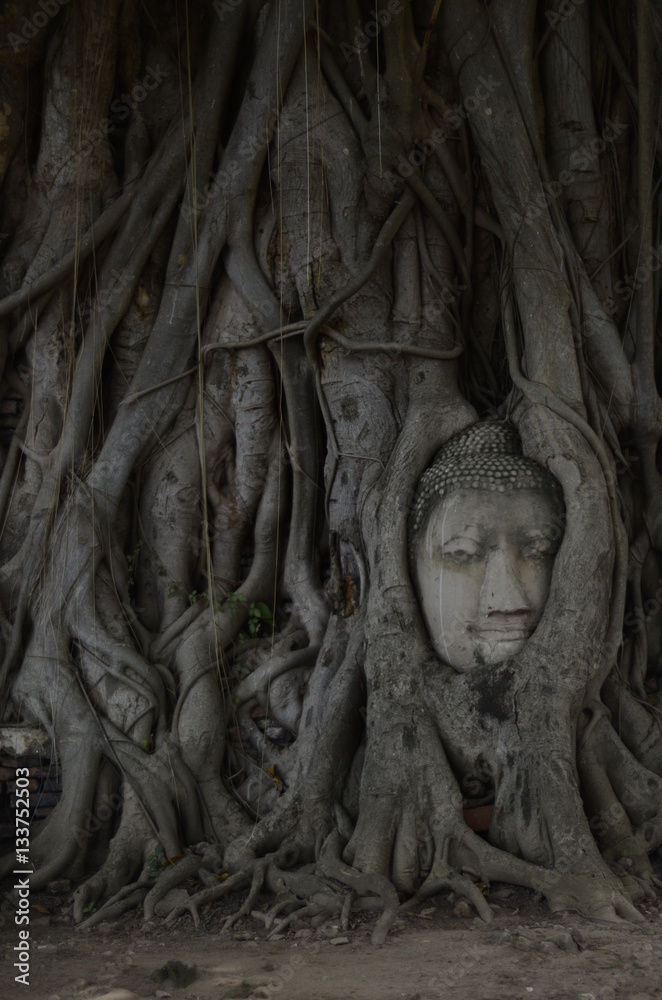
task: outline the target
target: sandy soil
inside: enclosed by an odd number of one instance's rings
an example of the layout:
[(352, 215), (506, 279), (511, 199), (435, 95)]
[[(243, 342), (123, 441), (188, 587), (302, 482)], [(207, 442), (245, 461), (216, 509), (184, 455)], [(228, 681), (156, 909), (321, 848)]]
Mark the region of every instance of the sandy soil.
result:
[[(62, 900), (42, 892), (31, 915), (32, 956), (29, 988), (14, 984), (12, 947), (17, 943), (16, 929), (7, 923), (2, 929), (1, 997), (29, 997), (41, 1000), (129, 1000), (172, 997), (176, 1000), (229, 1000), (235, 998), (307, 1000), (430, 1000), (441, 997), (456, 1000), (516, 1000), (540, 997), (552, 1000), (634, 1000), (662, 996), (662, 906), (648, 905), (645, 924), (612, 926), (587, 922), (575, 914), (554, 915), (528, 891), (493, 885), (489, 898), (495, 917), (488, 926), (469, 915), (463, 902), (446, 897), (414, 914), (400, 917), (384, 949), (375, 949), (369, 943), (371, 920), (361, 918), (345, 935), (332, 922), (314, 931), (302, 926), (276, 941), (267, 941), (263, 923), (250, 916), (226, 935), (219, 932), (220, 914), (213, 915), (207, 927), (194, 928), (188, 915), (168, 930), (160, 923), (146, 929), (136, 913), (87, 931), (73, 929)], [(159, 973), (169, 961), (176, 978), (194, 976), (189, 983), (176, 982)]]

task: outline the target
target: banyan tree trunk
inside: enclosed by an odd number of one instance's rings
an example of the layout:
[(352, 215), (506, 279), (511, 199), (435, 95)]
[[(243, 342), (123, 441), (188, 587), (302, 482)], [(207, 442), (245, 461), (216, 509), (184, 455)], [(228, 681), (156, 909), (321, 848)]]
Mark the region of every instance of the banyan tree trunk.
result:
[[(263, 887), (281, 895), (270, 918), (341, 912), (375, 895), (383, 909), (373, 939), (382, 942), (398, 907), (450, 887), (466, 895), (486, 920), (492, 915), (475, 881), (499, 879), (541, 890), (552, 905), (606, 918), (639, 918), (633, 903), (655, 885), (649, 855), (662, 844), (662, 742), (657, 697), (662, 639), (659, 353), (659, 12), (655, 4), (446, 0), (317, 2), (235, 0), (66, 4), (51, 0), (3, 12), (0, 289), (2, 399), (0, 690), (4, 722), (36, 722), (52, 733), (62, 774), (62, 801), (32, 836), (33, 888), (67, 872), (84, 879), (75, 892), (75, 918), (90, 923), (138, 903), (149, 919), (168, 889), (198, 871), (205, 886), (190, 901), (191, 912), (235, 888), (249, 889), (242, 914)], [(558, 478), (564, 492), (565, 528), (543, 616), (521, 653), (495, 666), (459, 673), (434, 654), (410, 577), (407, 525), (419, 478), (446, 440), (480, 419), (511, 419), (528, 454)], [(464, 809), (478, 803), (492, 806), (489, 831), (471, 830)], [(111, 841), (100, 867), (95, 847)]]

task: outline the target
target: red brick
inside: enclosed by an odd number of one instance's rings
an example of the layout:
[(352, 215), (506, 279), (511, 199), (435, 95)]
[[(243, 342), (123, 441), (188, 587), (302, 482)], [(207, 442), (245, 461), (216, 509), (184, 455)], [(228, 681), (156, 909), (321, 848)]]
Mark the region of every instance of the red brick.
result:
[[(39, 780), (35, 778), (29, 778), (27, 788), (31, 791), (37, 791), (39, 787)], [(16, 781), (10, 781), (7, 783), (7, 787), (10, 792), (15, 792), (16, 788)], [(24, 788), (26, 787), (24, 783), (20, 786)]]

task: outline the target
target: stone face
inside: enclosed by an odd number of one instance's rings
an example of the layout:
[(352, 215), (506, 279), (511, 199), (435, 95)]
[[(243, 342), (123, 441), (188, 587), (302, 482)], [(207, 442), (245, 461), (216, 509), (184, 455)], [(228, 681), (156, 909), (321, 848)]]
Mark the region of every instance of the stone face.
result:
[[(487, 434), (469, 429), (447, 443), (423, 477), (410, 522), (410, 562), (422, 614), (436, 654), (459, 672), (501, 663), (519, 653), (541, 618), (551, 581), (553, 562), (563, 533), (564, 513), (558, 483), (541, 467), (517, 453), (513, 428), (493, 422)], [(461, 454), (460, 444), (464, 443), (468, 454)]]

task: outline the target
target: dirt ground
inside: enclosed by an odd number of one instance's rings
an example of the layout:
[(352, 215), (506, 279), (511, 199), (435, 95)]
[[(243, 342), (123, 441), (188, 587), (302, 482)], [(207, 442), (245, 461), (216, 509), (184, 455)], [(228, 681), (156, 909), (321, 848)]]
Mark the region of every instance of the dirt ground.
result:
[[(146, 929), (137, 912), (85, 932), (72, 928), (65, 898), (48, 892), (34, 894), (30, 925), (32, 946), (29, 988), (14, 983), (13, 948), (18, 939), (15, 926), (6, 923), (2, 930), (1, 998), (30, 997), (40, 1000), (145, 1000), (151, 998), (182, 1000), (269, 1000), (274, 997), (298, 1000), (426, 1000), (443, 997), (458, 1000), (543, 999), (553, 1000), (634, 1000), (662, 996), (662, 904), (647, 905), (644, 924), (611, 926), (587, 921), (575, 915), (554, 915), (528, 891), (493, 884), (488, 898), (495, 916), (488, 926), (470, 914), (462, 901), (445, 896), (414, 913), (400, 916), (384, 948), (375, 950), (369, 942), (372, 919), (360, 916), (345, 934), (332, 921), (313, 931), (304, 926), (291, 930), (279, 940), (267, 940), (263, 922), (250, 916), (226, 935), (219, 932), (222, 916), (241, 904), (237, 896), (196, 929), (188, 915), (166, 929), (162, 922)], [(261, 913), (268, 905), (266, 898), (256, 909)]]

